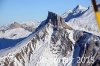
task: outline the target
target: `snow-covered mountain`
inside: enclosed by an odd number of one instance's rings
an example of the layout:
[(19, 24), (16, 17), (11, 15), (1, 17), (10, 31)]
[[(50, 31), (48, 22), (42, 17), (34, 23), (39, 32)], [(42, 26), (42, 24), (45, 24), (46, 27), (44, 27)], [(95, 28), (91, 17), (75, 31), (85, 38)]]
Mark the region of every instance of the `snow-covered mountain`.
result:
[(15, 39), (22, 38), (27, 36), (32, 33), (22, 28), (17, 28), (15, 29), (7, 30), (4, 32), (1, 31), (0, 36), (0, 38), (2, 38)]
[(0, 38), (5, 38), (12, 39), (16, 39), (25, 37), (32, 33), (38, 26), (40, 23), (41, 22), (35, 21), (29, 21), (22, 24), (18, 24), (20, 23), (15, 22), (9, 25), (5, 26), (1, 26), (0, 29)]
[[(47, 19), (42, 22), (38, 27), (38, 28), (27, 37), (21, 41), (22, 42), (17, 43), (17, 45), (10, 48), (0, 50), (0, 66), (95, 66), (100, 65), (99, 63), (100, 61), (100, 37), (84, 31), (75, 30), (71, 27), (66, 24), (64, 19), (56, 14), (51, 12), (48, 12), (48, 16)], [(80, 58), (82, 59), (79, 59)], [(85, 58), (87, 59), (84, 59)]]
[(31, 32), (32, 32), (36, 29), (34, 28), (37, 28), (41, 22), (39, 22), (35, 20), (30, 20), (32, 21), (28, 21), (23, 24), (22, 25), (23, 28)]
[(66, 22), (67, 22), (72, 19), (75, 18), (79, 17), (85, 13), (87, 9), (87, 8), (84, 7), (80, 5), (77, 5), (73, 10), (69, 10), (65, 12), (62, 16), (64, 17)]
[[(83, 7), (79, 5), (77, 7), (72, 10), (65, 12), (63, 16), (65, 19), (66, 23), (72, 27), (73, 28), (77, 30), (87, 31), (88, 32), (92, 33), (96, 35), (99, 35), (100, 37), (100, 32), (97, 25), (95, 17), (94, 11), (92, 6), (90, 6), (87, 8)], [(99, 5), (98, 6), (99, 8)]]

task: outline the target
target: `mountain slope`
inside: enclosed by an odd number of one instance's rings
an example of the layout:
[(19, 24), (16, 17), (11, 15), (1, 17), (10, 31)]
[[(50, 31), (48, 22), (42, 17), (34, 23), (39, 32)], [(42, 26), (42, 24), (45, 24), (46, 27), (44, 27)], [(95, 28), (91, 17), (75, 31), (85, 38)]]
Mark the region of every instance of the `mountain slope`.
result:
[[(76, 14), (77, 18), (73, 18), (73, 16), (70, 15), (66, 15), (66, 17), (65, 17), (65, 21), (66, 19), (69, 19), (69, 20), (66, 21), (67, 24), (70, 25), (73, 28), (77, 30), (82, 30), (82, 31), (86, 31), (90, 33), (92, 33), (96, 35), (100, 35), (100, 31), (99, 30), (96, 22), (96, 19), (95, 19), (95, 14), (94, 14), (94, 11), (92, 6), (88, 7), (87, 9), (83, 9), (83, 10), (79, 9), (79, 11), (76, 10), (76, 12), (81, 12), (81, 16), (80, 13), (75, 13), (72, 11), (72, 13), (71, 13), (72, 15)], [(77, 15), (80, 15), (80, 16), (77, 16)], [(67, 13), (70, 14), (70, 13)], [(70, 19), (69, 19), (70, 16)], [(85, 10), (83, 11), (83, 10)], [(73, 9), (74, 10), (74, 9)]]
[(22, 28), (17, 28), (15, 29), (7, 30), (3, 33), (4, 32), (0, 33), (0, 35), (1, 33), (0, 38), (2, 38), (15, 39), (22, 38), (27, 36), (32, 33)]
[[(100, 56), (99, 51), (100, 51), (100, 47), (99, 40), (100, 42), (100, 37), (94, 35), (89, 33), (72, 29), (71, 27), (66, 24), (63, 18), (54, 13), (50, 12), (49, 11), (47, 19), (41, 23), (37, 29), (25, 39), (19, 43), (14, 47), (6, 49), (0, 51), (0, 66), (83, 66), (93, 66), (94, 64), (98, 64)], [(76, 57), (87, 57), (91, 58), (94, 57), (94, 62), (89, 62), (92, 64), (88, 64), (86, 61), (88, 60), (85, 60), (85, 63), (81, 63), (81, 61), (79, 64), (75, 63), (79, 60), (75, 60), (78, 58)], [(77, 53), (76, 55), (76, 50), (78, 50)], [(91, 59), (90, 61), (92, 61)], [(91, 42), (92, 41), (94, 42)]]
[(64, 17), (66, 22), (67, 22), (72, 19), (75, 18), (79, 17), (84, 14), (87, 10), (88, 9), (80, 5), (77, 5), (73, 10), (69, 10), (63, 14), (63, 18)]

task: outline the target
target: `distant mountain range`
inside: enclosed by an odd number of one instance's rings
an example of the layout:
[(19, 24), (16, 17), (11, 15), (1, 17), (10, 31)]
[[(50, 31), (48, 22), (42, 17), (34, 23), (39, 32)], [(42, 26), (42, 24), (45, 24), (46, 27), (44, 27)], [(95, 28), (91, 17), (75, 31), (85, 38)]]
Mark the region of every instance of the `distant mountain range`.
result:
[(23, 24), (20, 24), (16, 22), (13, 23), (9, 25), (5, 26), (1, 26), (0, 29), (0, 38), (7, 38), (12, 39), (16, 39), (28, 36), (30, 34), (37, 28), (40, 23), (41, 22), (34, 21), (30, 21)]

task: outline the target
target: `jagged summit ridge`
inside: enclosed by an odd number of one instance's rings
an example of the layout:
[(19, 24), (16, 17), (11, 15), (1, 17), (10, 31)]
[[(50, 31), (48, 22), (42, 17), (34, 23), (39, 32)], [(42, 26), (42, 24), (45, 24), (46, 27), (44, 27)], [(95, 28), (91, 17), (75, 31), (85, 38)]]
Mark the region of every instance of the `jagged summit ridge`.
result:
[(77, 5), (74, 9), (75, 10), (84, 10), (84, 11), (88, 9), (86, 8), (81, 5)]
[(55, 27), (55, 25), (59, 26), (63, 24), (65, 22), (63, 18), (59, 16), (55, 13), (49, 11), (48, 13), (47, 22), (51, 22)]
[(47, 20), (46, 21), (47, 23), (51, 23), (54, 27), (58, 27), (57, 28), (61, 26), (67, 29), (73, 29), (71, 27), (66, 24), (65, 25), (65, 21), (64, 18), (63, 18), (55, 13), (49, 11), (48, 14)]

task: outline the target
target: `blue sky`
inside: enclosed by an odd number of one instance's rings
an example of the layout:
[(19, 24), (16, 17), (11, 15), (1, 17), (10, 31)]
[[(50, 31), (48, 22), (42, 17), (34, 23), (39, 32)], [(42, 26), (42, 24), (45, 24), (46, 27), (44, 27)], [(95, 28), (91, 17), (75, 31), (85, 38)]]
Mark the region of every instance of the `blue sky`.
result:
[(56, 13), (60, 15), (64, 13), (66, 11), (70, 9), (72, 9), (76, 7), (76, 5), (80, 4), (81, 5), (87, 7), (90, 5), (91, 5), (91, 4), (90, 0), (0, 0), (0, 25), (5, 25), (10, 23), (14, 21), (21, 23), (19, 22), (21, 22), (33, 20), (35, 19), (36, 20), (41, 21), (45, 19), (46, 19), (48, 12), (49, 11), (55, 12)]

